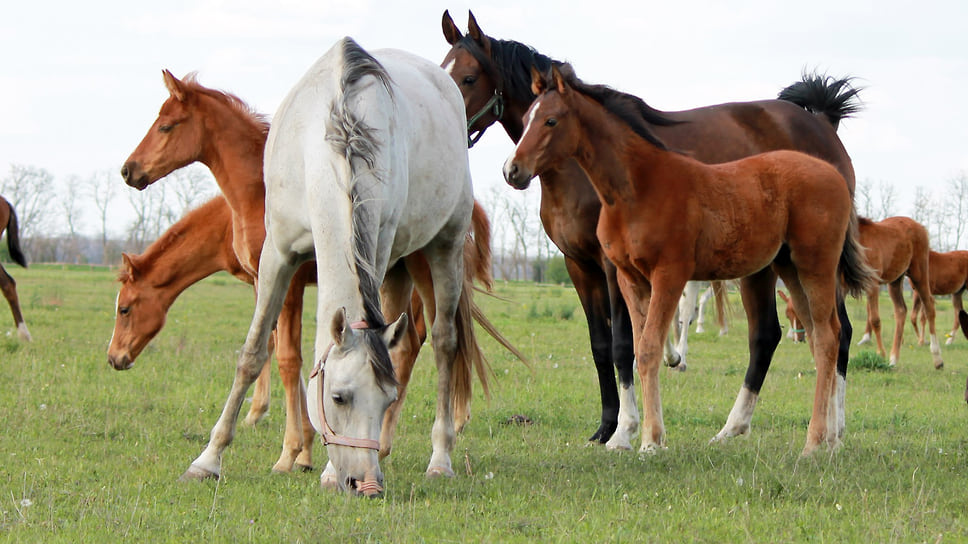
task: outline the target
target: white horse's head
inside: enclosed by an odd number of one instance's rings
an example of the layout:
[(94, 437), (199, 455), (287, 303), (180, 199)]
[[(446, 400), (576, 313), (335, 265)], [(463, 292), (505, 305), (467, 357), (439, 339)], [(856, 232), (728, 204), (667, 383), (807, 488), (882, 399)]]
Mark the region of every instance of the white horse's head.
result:
[(331, 463), (337, 474), (337, 483), (340, 489), (368, 496), (378, 496), (383, 491), (383, 474), (379, 465), (379, 442), (385, 411), (397, 397), (397, 381), (389, 352), (404, 335), (409, 322), (405, 313), (395, 322), (382, 328), (372, 329), (364, 323), (349, 323), (344, 309), (340, 309), (333, 318), (331, 329), (333, 341), (332, 347), (324, 354), (320, 370), (311, 378), (307, 393), (307, 400), (311, 422), (324, 439)]

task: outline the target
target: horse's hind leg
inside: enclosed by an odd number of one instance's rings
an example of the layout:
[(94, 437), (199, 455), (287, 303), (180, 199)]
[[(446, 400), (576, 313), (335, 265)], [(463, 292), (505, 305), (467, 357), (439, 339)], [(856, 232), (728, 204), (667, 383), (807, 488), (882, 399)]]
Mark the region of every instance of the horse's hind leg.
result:
[(919, 346), (924, 346), (924, 331), (923, 327), (919, 328), (918, 320), (923, 318), (923, 306), (917, 291), (913, 291), (912, 296), (912, 306), (910, 316), (909, 318), (916, 337), (917, 337)]
[[(871, 289), (867, 296), (867, 313), (868, 317), (867, 326), (874, 336), (878, 354), (883, 357), (887, 357), (883, 344), (881, 332), (881, 321), (879, 313), (879, 305), (880, 287), (879, 285)], [(865, 337), (869, 339), (869, 333), (865, 332)], [(864, 340), (858, 343), (859, 346)]]
[(744, 309), (747, 315), (749, 326), (749, 362), (744, 381), (724, 426), (711, 441), (720, 441), (727, 438), (748, 433), (751, 425), (751, 421), (759, 393), (769, 369), (773, 355), (782, 337), (782, 332), (777, 315), (775, 293), (776, 273), (769, 267), (740, 280), (740, 287)]
[(957, 333), (960, 328), (958, 316), (963, 311), (962, 290), (952, 294), (952, 301), (954, 316), (954, 324), (948, 336), (946, 343), (948, 345), (952, 344)]
[[(895, 366), (899, 361), (899, 355), (901, 346), (903, 342), (903, 331), (906, 321), (907, 307), (903, 295), (903, 276), (889, 285), (888, 291), (893, 304), (895, 323), (895, 329), (889, 363), (891, 366)], [(937, 341), (934, 337), (932, 340), (932, 346), (936, 345)], [(934, 336), (933, 330), (931, 335)]]
[[(461, 391), (451, 391), (454, 387), (452, 377), (457, 372), (465, 373), (469, 384), (471, 368), (455, 368), (458, 363), (470, 365), (471, 361), (458, 361), (458, 331), (456, 321), (457, 312), (463, 287), (463, 234), (467, 228), (462, 228), (460, 236), (453, 240), (441, 240), (438, 245), (424, 247), (424, 253), (430, 266), (433, 285), (432, 293), (436, 308), (431, 335), (438, 375), (437, 404), (435, 418), (432, 428), (432, 440), (433, 452), (426, 473), (429, 477), (454, 475), (451, 460), (451, 454), (455, 440), (453, 405), (462, 402), (469, 402), (469, 389), (466, 393), (468, 398), (461, 400)], [(422, 299), (427, 288), (420, 286)]]
[(31, 341), (32, 338), (28, 330), (22, 315), (18, 295), (16, 289), (16, 281), (8, 274), (4, 268), (0, 264), (0, 288), (10, 307), (18, 333), (19, 338), (25, 341)]
[[(912, 263), (908, 273), (913, 288), (919, 292), (926, 318), (930, 344), (930, 349), (936, 370), (943, 368), (944, 363), (941, 355), (940, 342), (938, 341), (935, 322), (936, 313), (934, 299), (930, 292), (926, 262), (926, 257), (919, 264), (917, 259), (912, 259)], [(896, 293), (903, 306), (904, 303), (903, 294), (900, 282)], [(896, 295), (892, 291), (892, 298)]]

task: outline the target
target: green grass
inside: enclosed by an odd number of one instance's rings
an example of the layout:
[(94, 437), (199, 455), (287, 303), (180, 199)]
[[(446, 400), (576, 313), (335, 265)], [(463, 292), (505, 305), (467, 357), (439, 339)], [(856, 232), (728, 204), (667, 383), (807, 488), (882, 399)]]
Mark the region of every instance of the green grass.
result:
[[(235, 359), (252, 312), (252, 289), (226, 276), (216, 276), (187, 291), (173, 307), (164, 330), (128, 372), (111, 370), (104, 355), (112, 329), (116, 287), (111, 270), (33, 266), (30, 270), (13, 269), (34, 343), (20, 344), (10, 322), (0, 322), (0, 512), (0, 540), (12, 542), (310, 542), (321, 541), (436, 542), (955, 542), (968, 540), (968, 455), (968, 411), (963, 400), (968, 340), (943, 347), (946, 368), (934, 371), (927, 347), (916, 347), (909, 328), (898, 367), (888, 372), (853, 371), (848, 377), (847, 438), (838, 452), (800, 459), (813, 397), (815, 373), (806, 344), (781, 343), (757, 409), (752, 435), (712, 446), (707, 443), (724, 422), (746, 368), (746, 324), (738, 310), (726, 338), (710, 332), (690, 337), (689, 372), (662, 371), (662, 393), (669, 448), (653, 456), (608, 452), (585, 441), (597, 425), (599, 401), (583, 317), (571, 288), (501, 283), (495, 291), (509, 302), (477, 295), (489, 316), (534, 362), (531, 372), (488, 339), (482, 340), (496, 374), (492, 401), (475, 400), (473, 418), (454, 449), (455, 479), (429, 481), (422, 475), (429, 459), (435, 376), (429, 349), (425, 349), (415, 371), (392, 456), (383, 462), (387, 491), (383, 500), (362, 500), (319, 490), (318, 473), (270, 474), (280, 448), (284, 418), (279, 380), (273, 382), (272, 411), (259, 427), (241, 427), (223, 460), (223, 480), (184, 484), (175, 480), (204, 446), (231, 384)], [(939, 302), (939, 330), (951, 324), (951, 303)], [(855, 331), (863, 328), (863, 306), (850, 302)], [(885, 332), (893, 325), (886, 295), (881, 303)], [(505, 424), (516, 413), (530, 417), (532, 425)], [(311, 357), (312, 333), (304, 341), (304, 355)], [(314, 316), (305, 316), (305, 329), (314, 330)], [(326, 458), (322, 447), (317, 445), (317, 466)]]

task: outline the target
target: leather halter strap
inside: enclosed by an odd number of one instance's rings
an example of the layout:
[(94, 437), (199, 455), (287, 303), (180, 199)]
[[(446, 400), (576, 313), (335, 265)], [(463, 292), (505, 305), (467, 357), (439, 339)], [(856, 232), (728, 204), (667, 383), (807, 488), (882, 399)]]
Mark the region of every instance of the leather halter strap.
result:
[(495, 89), (494, 93), (485, 105), (473, 116), (467, 121), (468, 139), (468, 149), (472, 148), (480, 139), (484, 134), (488, 127), (483, 128), (474, 135), (470, 133), (471, 128), (478, 120), (489, 112), (492, 112), (499, 120), (503, 114), (505, 106), (503, 96), (500, 90)]
[[(333, 347), (332, 342), (326, 350), (326, 355), (316, 364), (309, 378), (319, 376), (318, 387), (320, 430), (321, 439), (324, 445), (338, 445), (379, 451), (380, 445), (378, 440), (348, 437), (337, 434), (328, 423), (325, 412), (324, 401), (324, 363)], [(359, 330), (368, 329), (369, 325), (364, 321), (358, 321), (350, 324), (351, 329)]]

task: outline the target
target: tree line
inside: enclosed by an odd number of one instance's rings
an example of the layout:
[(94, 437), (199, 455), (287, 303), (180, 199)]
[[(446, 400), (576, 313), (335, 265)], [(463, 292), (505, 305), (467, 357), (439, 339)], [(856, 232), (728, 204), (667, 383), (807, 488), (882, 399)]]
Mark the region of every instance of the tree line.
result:
[[(18, 216), (21, 241), (30, 261), (113, 265), (119, 263), (121, 252), (140, 253), (185, 213), (216, 195), (219, 189), (205, 166), (195, 165), (177, 170), (147, 190), (137, 191), (124, 186), (117, 171), (101, 170), (84, 177), (73, 175), (59, 181), (47, 170), (40, 167), (14, 164), (0, 181), (0, 194), (13, 204)], [(499, 279), (565, 283), (569, 281), (561, 254), (544, 233), (539, 216), (540, 190), (512, 191), (500, 183), (476, 195), (491, 219), (494, 275)], [(937, 251), (950, 251), (968, 245), (968, 173), (961, 172), (946, 181), (942, 190), (933, 193), (921, 185), (916, 187), (914, 199), (903, 210), (897, 189), (890, 183), (865, 180), (857, 184), (855, 202), (860, 215), (876, 220), (896, 215), (907, 215), (925, 226), (931, 235), (932, 248)], [(0, 257), (9, 260), (3, 243)]]

